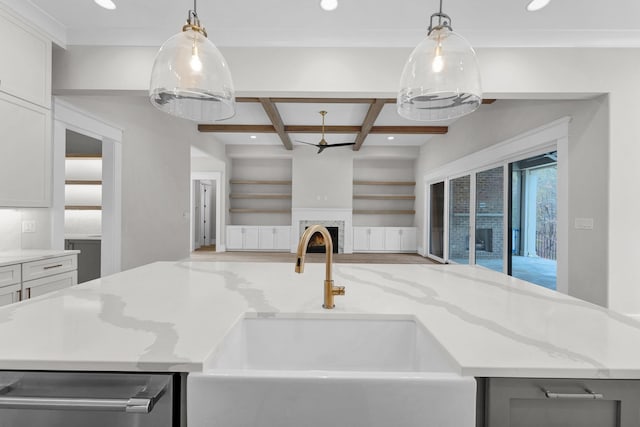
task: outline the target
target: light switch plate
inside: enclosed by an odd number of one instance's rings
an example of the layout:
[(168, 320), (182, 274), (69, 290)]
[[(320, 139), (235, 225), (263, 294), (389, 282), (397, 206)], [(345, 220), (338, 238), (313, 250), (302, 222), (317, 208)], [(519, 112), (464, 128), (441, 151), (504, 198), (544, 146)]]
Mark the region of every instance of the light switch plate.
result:
[(36, 231), (36, 221), (34, 220), (29, 220), (25, 221), (22, 221), (22, 232), (25, 233), (35, 233)]
[(575, 218), (574, 223), (574, 229), (592, 230), (594, 227), (594, 219), (592, 218)]

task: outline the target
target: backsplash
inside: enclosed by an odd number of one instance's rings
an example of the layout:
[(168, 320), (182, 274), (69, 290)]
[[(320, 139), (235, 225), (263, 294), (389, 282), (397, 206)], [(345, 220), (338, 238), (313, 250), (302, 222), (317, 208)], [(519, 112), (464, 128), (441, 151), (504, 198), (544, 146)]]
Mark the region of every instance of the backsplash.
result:
[[(0, 208), (0, 251), (6, 250), (25, 249), (47, 249), (51, 248), (51, 222), (50, 209), (46, 208)], [(34, 232), (22, 233), (22, 225), (24, 221), (30, 222), (35, 228)]]

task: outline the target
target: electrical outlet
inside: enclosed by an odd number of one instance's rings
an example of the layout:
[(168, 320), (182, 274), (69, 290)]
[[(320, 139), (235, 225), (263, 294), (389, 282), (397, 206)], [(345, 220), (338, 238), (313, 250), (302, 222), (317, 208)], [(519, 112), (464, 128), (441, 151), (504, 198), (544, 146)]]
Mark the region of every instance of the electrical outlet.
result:
[(36, 231), (36, 221), (34, 220), (30, 220), (26, 221), (22, 221), (22, 232), (25, 233), (35, 233)]
[(594, 219), (592, 218), (575, 218), (574, 223), (574, 228), (577, 229), (588, 230), (592, 230), (594, 227)]

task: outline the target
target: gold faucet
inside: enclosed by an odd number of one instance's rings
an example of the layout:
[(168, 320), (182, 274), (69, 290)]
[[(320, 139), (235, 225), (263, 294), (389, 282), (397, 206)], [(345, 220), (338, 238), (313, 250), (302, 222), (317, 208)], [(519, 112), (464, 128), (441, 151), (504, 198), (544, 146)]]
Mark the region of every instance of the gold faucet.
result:
[(323, 236), (326, 255), (326, 275), (324, 283), (324, 301), (323, 308), (332, 310), (335, 306), (334, 301), (334, 295), (345, 295), (345, 288), (342, 286), (334, 286), (332, 278), (332, 268), (333, 244), (331, 236), (328, 230), (324, 226), (318, 225), (312, 225), (305, 230), (300, 239), (297, 250), (297, 259), (295, 269), (295, 273), (303, 273), (305, 258), (307, 247), (312, 236), (318, 231)]

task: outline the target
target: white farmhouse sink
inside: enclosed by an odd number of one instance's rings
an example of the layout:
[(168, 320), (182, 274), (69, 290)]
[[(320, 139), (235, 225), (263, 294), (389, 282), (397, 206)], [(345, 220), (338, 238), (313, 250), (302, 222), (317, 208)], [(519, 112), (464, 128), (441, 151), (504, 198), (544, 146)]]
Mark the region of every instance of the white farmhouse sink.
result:
[(475, 425), (475, 400), (476, 384), (473, 378), (459, 376), (457, 367), (435, 339), (412, 318), (339, 319), (332, 317), (318, 318), (293, 318), (271, 317), (244, 318), (235, 325), (207, 364), (205, 372), (188, 375), (187, 397), (189, 427), (219, 426), (224, 427), (324, 427), (328, 426), (361, 427), (421, 427), (432, 426), (471, 427)]

